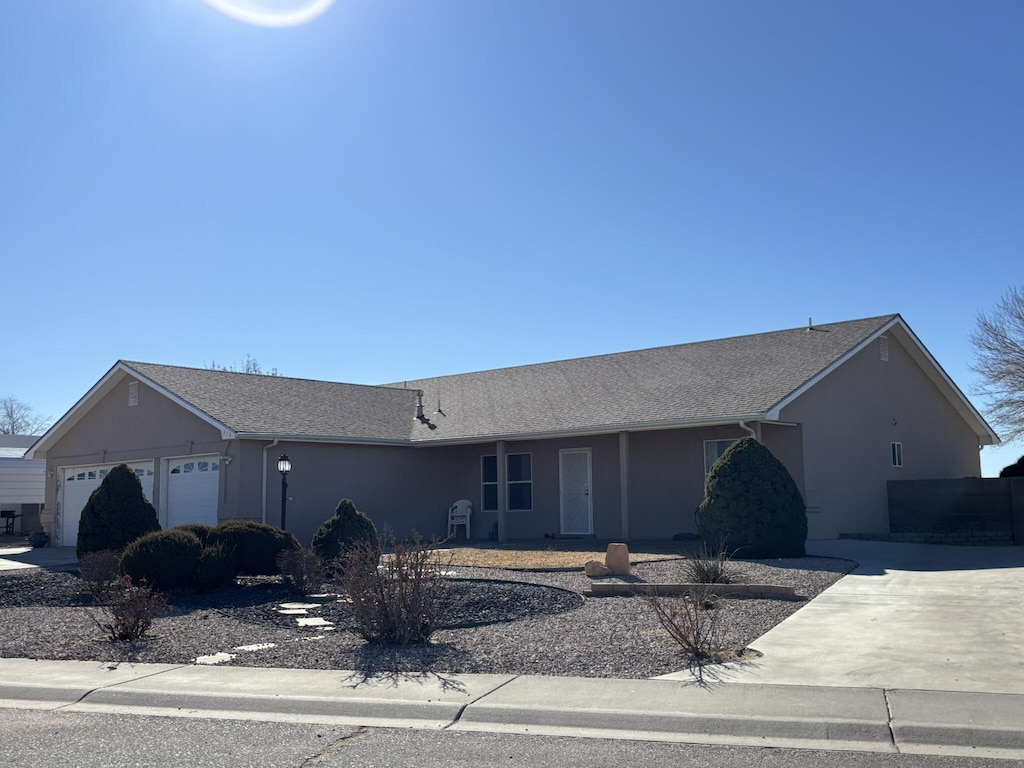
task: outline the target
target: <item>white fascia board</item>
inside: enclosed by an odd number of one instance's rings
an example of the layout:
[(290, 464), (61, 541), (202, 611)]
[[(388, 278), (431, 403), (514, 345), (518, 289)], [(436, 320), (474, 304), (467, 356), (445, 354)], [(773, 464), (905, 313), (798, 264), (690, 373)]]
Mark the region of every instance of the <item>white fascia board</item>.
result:
[(1001, 439), (932, 355), (909, 326), (900, 317), (899, 328), (913, 343), (908, 351), (919, 365), (925, 360), (930, 366), (922, 365), (923, 370), (936, 384), (945, 385), (947, 398), (958, 412), (969, 422), (972, 417), (983, 430), (975, 430), (982, 445), (997, 445), (1001, 443)]
[(44, 459), (46, 450), (67, 433), (98, 400), (114, 388), (124, 377), (129, 376), (144, 382), (158, 392), (219, 430), (224, 440), (233, 439), (236, 433), (228, 427), (186, 401), (157, 384), (123, 362), (119, 361), (48, 430), (26, 453), (26, 458), (33, 459), (38, 455)]
[(417, 447), (487, 443), (499, 441), (514, 442), (595, 436), (625, 432), (660, 431), (675, 429), (690, 429), (726, 426), (738, 426), (738, 421), (753, 422), (764, 422), (769, 421), (765, 413), (750, 414), (704, 419), (681, 420), (677, 419), (642, 423), (628, 423), (603, 425), (589, 429), (552, 431), (516, 434), (491, 434), (447, 439), (443, 438), (414, 440), (411, 444)]
[(768, 420), (779, 421), (781, 410), (790, 404), (800, 396), (850, 359), (902, 320), (898, 315), (892, 319), (821, 371), (777, 403), (767, 412)]
[(948, 399), (968, 422), (973, 418), (982, 431), (974, 429), (982, 445), (1000, 444), (1000, 439), (910, 328), (899, 314), (831, 364), (780, 401), (767, 412), (767, 421), (779, 421), (781, 411), (812, 387), (880, 337), (895, 328), (905, 333), (907, 338), (913, 343), (908, 349), (909, 353), (922, 368), (927, 376), (943, 390)]
[(342, 444), (347, 445), (381, 445), (409, 447), (412, 443), (408, 440), (397, 440), (393, 439), (361, 437), (355, 438), (335, 436), (295, 435), (276, 433), (253, 433), (241, 432), (234, 435), (238, 440), (256, 440), (261, 441), (276, 440), (284, 442), (296, 442)]
[(236, 439), (237, 432), (207, 413), (139, 372), (123, 362), (119, 361), (115, 367), (134, 377), (181, 407), (220, 431), (221, 438), (225, 440)]

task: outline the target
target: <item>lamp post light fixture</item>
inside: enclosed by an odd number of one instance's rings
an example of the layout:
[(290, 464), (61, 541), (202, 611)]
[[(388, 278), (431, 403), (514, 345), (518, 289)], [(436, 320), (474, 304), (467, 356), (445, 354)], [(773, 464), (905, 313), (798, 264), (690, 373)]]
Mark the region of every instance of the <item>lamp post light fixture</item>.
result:
[(283, 453), (279, 458), (277, 466), (282, 478), (281, 505), (281, 527), (282, 531), (286, 531), (286, 516), (287, 494), (287, 476), (291, 470), (291, 463), (287, 454)]

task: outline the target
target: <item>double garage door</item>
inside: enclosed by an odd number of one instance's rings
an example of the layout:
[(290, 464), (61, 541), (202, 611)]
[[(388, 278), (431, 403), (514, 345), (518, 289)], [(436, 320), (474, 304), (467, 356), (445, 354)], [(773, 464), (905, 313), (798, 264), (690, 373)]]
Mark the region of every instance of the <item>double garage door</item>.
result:
[[(180, 524), (197, 522), (213, 525), (217, 524), (217, 504), (221, 464), (219, 456), (202, 456), (164, 461), (166, 492), (164, 496), (166, 509), (158, 511), (161, 526), (166, 529)], [(115, 464), (63, 468), (63, 497), (61, 511), (60, 537), (62, 546), (76, 546), (81, 512), (91, 494), (102, 482), (104, 477)], [(126, 462), (139, 478), (146, 498), (153, 504), (154, 469), (155, 461)]]

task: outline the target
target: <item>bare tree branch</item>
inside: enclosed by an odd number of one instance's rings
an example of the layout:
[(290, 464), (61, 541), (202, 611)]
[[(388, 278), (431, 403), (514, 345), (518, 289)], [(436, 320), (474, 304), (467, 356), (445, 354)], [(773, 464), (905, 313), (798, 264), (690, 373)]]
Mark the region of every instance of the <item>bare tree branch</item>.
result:
[(974, 359), (970, 368), (982, 377), (982, 381), (973, 391), (986, 398), (989, 417), (1005, 439), (1011, 441), (1024, 436), (1024, 289), (1011, 287), (991, 314), (979, 313), (976, 327), (969, 336), (974, 349)]
[(52, 420), (50, 416), (46, 416), (36, 413), (31, 406), (13, 395), (0, 396), (0, 434), (33, 435), (40, 434), (46, 430)]
[(246, 354), (246, 360), (239, 367), (233, 363), (225, 366), (219, 365), (213, 360), (205, 367), (209, 370), (213, 370), (260, 375), (273, 376), (280, 376), (278, 369), (275, 367), (265, 371), (257, 359), (253, 358), (250, 354)]

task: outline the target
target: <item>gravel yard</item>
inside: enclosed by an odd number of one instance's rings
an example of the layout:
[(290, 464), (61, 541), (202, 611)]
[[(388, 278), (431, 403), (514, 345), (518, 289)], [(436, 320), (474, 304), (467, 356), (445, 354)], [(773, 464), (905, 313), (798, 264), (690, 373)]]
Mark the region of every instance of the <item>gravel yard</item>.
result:
[[(0, 573), (0, 657), (184, 663), (217, 653), (235, 654), (226, 665), (357, 670), (363, 672), (508, 673), (645, 678), (686, 668), (688, 660), (660, 626), (650, 607), (639, 597), (582, 598), (589, 581), (581, 572), (534, 572), (460, 567), (451, 571), (451, 627), (438, 630), (428, 645), (400, 647), (371, 646), (346, 629), (350, 621), (345, 604), (333, 598), (308, 613), (334, 623), (334, 631), (318, 626), (299, 628), (294, 618), (276, 611), (283, 602), (303, 602), (273, 579), (253, 579), (241, 587), (208, 595), (172, 595), (170, 611), (157, 619), (147, 639), (129, 646), (109, 643), (92, 618), (96, 613), (76, 574), (35, 569)], [(810, 600), (854, 567), (850, 561), (820, 558), (736, 562), (745, 582), (795, 586), (798, 594)], [(806, 604), (806, 600), (733, 599), (723, 602), (730, 646), (750, 646), (756, 638)], [(681, 560), (642, 563), (632, 568), (635, 579), (652, 582), (680, 581)]]

